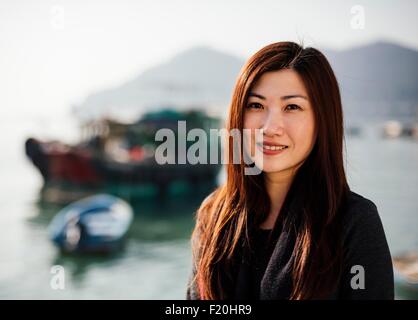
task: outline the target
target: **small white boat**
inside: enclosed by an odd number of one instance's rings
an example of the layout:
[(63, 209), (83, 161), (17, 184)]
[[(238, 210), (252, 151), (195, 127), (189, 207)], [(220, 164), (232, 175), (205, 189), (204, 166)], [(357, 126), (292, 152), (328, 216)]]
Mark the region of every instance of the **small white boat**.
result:
[(133, 219), (133, 211), (130, 205), (122, 199), (106, 194), (100, 194), (77, 201), (62, 209), (54, 218), (49, 226), (50, 238), (62, 251), (69, 252), (111, 252), (119, 249)]

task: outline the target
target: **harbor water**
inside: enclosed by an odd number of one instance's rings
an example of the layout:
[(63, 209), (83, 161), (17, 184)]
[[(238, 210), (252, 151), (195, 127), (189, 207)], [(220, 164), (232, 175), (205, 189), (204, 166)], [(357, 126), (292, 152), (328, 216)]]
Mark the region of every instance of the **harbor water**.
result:
[[(2, 120), (0, 180), (0, 299), (184, 299), (191, 265), (190, 236), (194, 225), (193, 215), (204, 195), (188, 198), (171, 198), (164, 202), (153, 199), (144, 200), (135, 206), (135, 218), (122, 251), (110, 256), (62, 255), (48, 239), (47, 226), (60, 207), (39, 203), (39, 191), (42, 185), (42, 178), (24, 155), (23, 142), (32, 127), (31, 123), (7, 121)], [(347, 176), (352, 190), (370, 199), (377, 205), (385, 230), (392, 255), (418, 249), (418, 142), (408, 138), (392, 139), (382, 139), (378, 126), (363, 127), (360, 136), (346, 137), (347, 160)], [(51, 286), (51, 267), (55, 265), (62, 265), (65, 271), (65, 289), (55, 291)], [(56, 124), (53, 129), (66, 135), (65, 125)], [(397, 290), (397, 298), (404, 299), (403, 293)], [(225, 179), (221, 174), (219, 180)]]

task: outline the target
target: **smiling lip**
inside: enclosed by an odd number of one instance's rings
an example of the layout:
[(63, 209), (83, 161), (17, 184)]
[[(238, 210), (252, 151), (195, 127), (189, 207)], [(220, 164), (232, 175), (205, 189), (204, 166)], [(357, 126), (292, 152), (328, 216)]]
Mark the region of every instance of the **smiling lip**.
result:
[[(257, 147), (266, 155), (276, 155), (281, 153), (285, 151), (288, 147), (289, 146), (274, 143), (266, 142), (262, 143), (257, 143)], [(278, 148), (280, 147), (285, 147), (283, 148)]]

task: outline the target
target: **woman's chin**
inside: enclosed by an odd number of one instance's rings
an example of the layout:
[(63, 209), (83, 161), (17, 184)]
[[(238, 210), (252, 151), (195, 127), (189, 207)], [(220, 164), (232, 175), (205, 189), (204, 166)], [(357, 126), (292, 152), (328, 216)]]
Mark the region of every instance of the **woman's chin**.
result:
[(257, 167), (261, 169), (262, 172), (267, 173), (271, 173), (280, 172), (285, 170), (289, 167), (288, 166), (281, 164), (279, 166), (276, 160), (274, 163), (267, 161), (262, 162), (262, 167), (260, 164), (261, 162), (256, 161), (256, 163)]
[(268, 167), (263, 167), (262, 171), (265, 173), (277, 173), (285, 171), (285, 168), (270, 167), (266, 166)]

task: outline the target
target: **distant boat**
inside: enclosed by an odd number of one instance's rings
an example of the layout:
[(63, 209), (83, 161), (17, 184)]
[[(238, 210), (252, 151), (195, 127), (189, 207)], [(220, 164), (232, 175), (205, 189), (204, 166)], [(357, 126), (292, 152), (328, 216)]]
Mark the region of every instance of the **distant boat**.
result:
[(110, 195), (101, 194), (94, 196), (88, 197), (71, 204), (58, 212), (49, 225), (49, 232), (51, 240), (64, 252), (99, 253), (105, 253), (112, 252), (120, 248), (131, 223), (133, 218), (133, 213), (132, 209), (128, 203), (121, 199)]
[(415, 138), (418, 142), (418, 122), (413, 126), (411, 134), (413, 138)]
[(403, 290), (407, 291), (416, 298), (418, 298), (418, 252), (410, 252), (393, 258), (394, 271), (395, 275), (395, 281)]
[[(46, 202), (67, 203), (80, 199), (80, 193), (85, 196), (97, 193), (108, 193), (131, 199), (136, 195), (138, 190), (145, 188), (153, 189), (162, 197), (168, 194), (172, 185), (180, 182), (187, 186), (192, 191), (207, 185), (214, 186), (216, 182), (217, 176), (221, 168), (220, 160), (214, 164), (206, 164), (202, 163), (192, 164), (188, 163), (180, 165), (172, 164), (158, 164), (155, 155), (155, 150), (161, 142), (155, 142), (156, 133), (160, 128), (171, 129), (178, 136), (177, 127), (179, 121), (187, 121), (187, 131), (197, 128), (204, 130), (209, 137), (209, 130), (219, 128), (220, 120), (202, 112), (193, 110), (182, 112), (170, 109), (165, 109), (157, 112), (149, 112), (136, 122), (129, 124), (120, 123), (113, 120), (105, 119), (85, 124), (82, 131), (83, 140), (79, 143), (74, 145), (68, 145), (58, 141), (41, 141), (35, 138), (28, 138), (25, 143), (25, 151), (27, 156), (40, 172), (44, 180), (42, 196)], [(186, 140), (187, 146), (191, 145), (195, 142)], [(176, 154), (170, 155), (177, 159), (178, 154), (176, 149)]]
[(383, 127), (383, 131), (384, 137), (389, 138), (397, 138), (401, 136), (402, 134), (402, 129), (403, 131), (402, 125), (399, 121), (391, 120), (385, 123)]
[(386, 138), (392, 138), (407, 137), (414, 138), (418, 140), (418, 123), (402, 123), (398, 121), (392, 120), (386, 122), (383, 126), (383, 136)]

